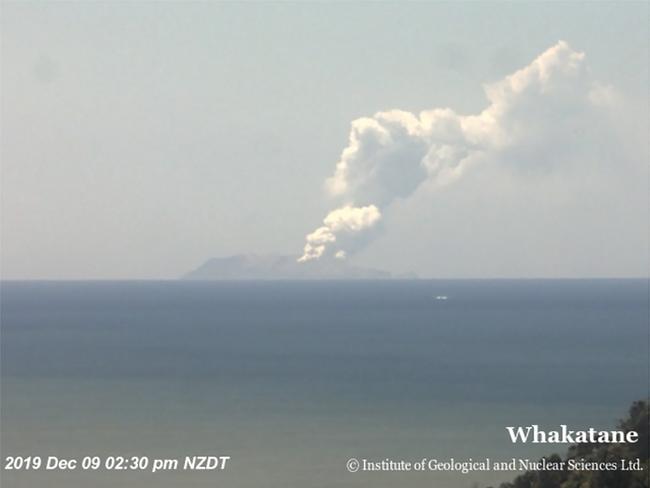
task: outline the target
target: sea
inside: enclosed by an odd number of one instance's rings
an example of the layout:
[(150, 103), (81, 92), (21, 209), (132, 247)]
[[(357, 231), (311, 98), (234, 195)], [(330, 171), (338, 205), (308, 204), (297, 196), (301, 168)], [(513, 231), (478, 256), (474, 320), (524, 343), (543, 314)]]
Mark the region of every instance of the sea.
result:
[[(542, 428), (615, 428), (633, 401), (648, 398), (650, 345), (648, 279), (631, 280), (446, 280), (197, 282), (193, 281), (3, 281), (0, 286), (0, 443), (2, 488), (198, 487), (225, 488), (427, 487), (458, 488), (496, 486), (515, 477), (517, 472), (401, 471), (348, 471), (348, 461), (495, 460), (530, 458), (566, 451), (566, 445), (513, 444), (504, 427), (537, 424)], [(5, 470), (8, 456), (66, 459), (100, 458), (99, 469)], [(188, 456), (229, 456), (224, 470), (149, 469), (156, 460), (183, 460)], [(107, 458), (147, 458), (147, 469), (107, 469), (104, 464)]]

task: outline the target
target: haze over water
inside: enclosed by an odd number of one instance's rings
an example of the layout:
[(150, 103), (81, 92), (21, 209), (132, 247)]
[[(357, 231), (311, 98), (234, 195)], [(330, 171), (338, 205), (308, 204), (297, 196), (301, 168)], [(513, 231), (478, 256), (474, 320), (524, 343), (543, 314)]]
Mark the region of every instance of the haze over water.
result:
[(566, 450), (566, 446), (512, 446), (503, 427), (510, 425), (529, 425), (610, 428), (624, 415), (631, 401), (647, 396), (648, 340), (648, 280), (505, 280), (453, 281), (303, 282), (2, 282), (2, 455), (78, 456), (91, 455), (155, 456), (226, 455), (233, 457), (225, 472), (131, 473), (127, 472), (3, 473), (3, 487), (230, 487), (463, 487), (509, 480), (515, 473), (347, 473), (344, 465), (348, 458), (397, 460), (534, 457)]

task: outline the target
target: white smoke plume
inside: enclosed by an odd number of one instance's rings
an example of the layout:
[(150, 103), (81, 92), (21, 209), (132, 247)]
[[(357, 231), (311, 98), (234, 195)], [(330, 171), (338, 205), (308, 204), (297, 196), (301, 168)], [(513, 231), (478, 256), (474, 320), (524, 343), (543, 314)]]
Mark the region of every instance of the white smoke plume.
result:
[(551, 167), (562, 162), (562, 151), (571, 148), (575, 134), (589, 130), (590, 122), (616, 98), (611, 88), (589, 81), (583, 53), (572, 50), (566, 42), (561, 41), (543, 53), (529, 65), (498, 82), (484, 86), (489, 105), (477, 115), (460, 115), (450, 109), (432, 109), (415, 114), (399, 110), (380, 112), (371, 117), (363, 117), (352, 122), (348, 145), (343, 151), (334, 173), (326, 182), (328, 193), (340, 204), (325, 217), (321, 226), (306, 236), (306, 242), (300, 262), (326, 257), (344, 258), (367, 243), (379, 227), (383, 210), (396, 199), (407, 197), (426, 181), (434, 187), (451, 183), (459, 178), (474, 165), (489, 162), (512, 161), (519, 165)]

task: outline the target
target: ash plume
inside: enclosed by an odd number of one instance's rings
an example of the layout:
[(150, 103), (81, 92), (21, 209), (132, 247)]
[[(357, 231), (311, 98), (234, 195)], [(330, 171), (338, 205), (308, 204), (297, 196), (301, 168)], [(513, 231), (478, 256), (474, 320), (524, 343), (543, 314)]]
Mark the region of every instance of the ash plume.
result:
[(485, 85), (484, 90), (488, 103), (484, 110), (474, 115), (461, 115), (448, 108), (436, 108), (416, 114), (399, 110), (384, 111), (352, 121), (348, 145), (343, 151), (332, 176), (325, 182), (326, 190), (336, 204), (316, 229), (307, 235), (303, 253), (298, 261), (304, 262), (325, 257), (344, 259), (370, 242), (379, 231), (384, 210), (399, 198), (407, 198), (426, 182), (431, 189), (459, 181), (474, 165), (492, 163), (553, 168), (563, 160), (563, 154), (571, 147), (573, 134), (586, 132), (616, 98), (613, 89), (589, 80), (584, 53), (574, 51), (565, 41), (559, 41), (525, 67), (495, 83)]

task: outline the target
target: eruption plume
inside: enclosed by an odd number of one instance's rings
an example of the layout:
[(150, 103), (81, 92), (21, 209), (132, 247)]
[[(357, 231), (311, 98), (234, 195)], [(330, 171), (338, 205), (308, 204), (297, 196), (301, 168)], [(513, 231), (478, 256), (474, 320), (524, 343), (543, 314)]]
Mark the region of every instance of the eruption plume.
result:
[(611, 88), (589, 81), (584, 63), (584, 54), (571, 49), (565, 41), (559, 41), (527, 66), (497, 82), (483, 87), (489, 105), (477, 115), (461, 115), (446, 107), (426, 110), (416, 114), (399, 110), (386, 111), (352, 121), (348, 145), (343, 151), (333, 174), (326, 182), (326, 189), (337, 205), (323, 220), (323, 225), (307, 235), (301, 262), (327, 257), (343, 259), (368, 243), (377, 234), (382, 218), (382, 212), (398, 198), (408, 198), (426, 181), (434, 188), (452, 183), (460, 178), (476, 164), (513, 162), (518, 165), (534, 165), (550, 167), (562, 160), (562, 152), (571, 144), (573, 135), (589, 129), (589, 125), (611, 100)]

